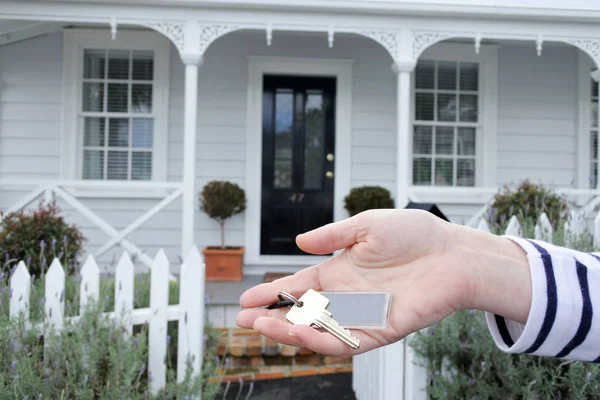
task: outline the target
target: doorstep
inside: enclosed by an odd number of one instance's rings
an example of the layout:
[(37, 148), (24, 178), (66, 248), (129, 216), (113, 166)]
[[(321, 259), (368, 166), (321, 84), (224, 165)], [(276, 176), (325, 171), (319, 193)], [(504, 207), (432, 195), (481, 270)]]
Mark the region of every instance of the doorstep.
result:
[(319, 375), (352, 372), (352, 358), (321, 355), (305, 348), (283, 345), (252, 330), (234, 328), (232, 329), (218, 329), (221, 333), (218, 344), (217, 353), (221, 367), (217, 371), (217, 376), (211, 378), (213, 382), (240, 381), (248, 381)]

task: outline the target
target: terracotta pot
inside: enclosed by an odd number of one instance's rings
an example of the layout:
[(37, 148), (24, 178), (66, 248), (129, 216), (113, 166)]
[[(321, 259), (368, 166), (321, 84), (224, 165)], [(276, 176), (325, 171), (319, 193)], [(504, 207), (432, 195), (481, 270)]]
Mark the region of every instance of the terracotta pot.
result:
[(203, 251), (206, 268), (206, 281), (241, 281), (243, 278), (243, 261), (244, 247), (227, 247), (223, 248), (218, 246), (213, 247), (206, 247)]

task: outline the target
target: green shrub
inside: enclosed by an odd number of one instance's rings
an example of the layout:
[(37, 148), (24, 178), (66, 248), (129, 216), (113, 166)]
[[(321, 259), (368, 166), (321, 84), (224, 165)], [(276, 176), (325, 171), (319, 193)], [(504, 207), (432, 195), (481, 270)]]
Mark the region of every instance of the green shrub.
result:
[(242, 213), (246, 208), (246, 200), (245, 191), (236, 184), (226, 181), (211, 181), (204, 186), (200, 196), (200, 209), (204, 212), (211, 218), (215, 220), (220, 224), (221, 230), (221, 247), (225, 248), (224, 229), (225, 221), (235, 215)]
[(394, 202), (388, 189), (378, 186), (363, 186), (351, 189), (351, 190), (344, 200), (345, 204), (345, 208), (351, 216), (370, 209), (394, 208)]
[[(0, 262), (4, 266), (3, 272), (7, 272), (11, 262), (26, 261), (31, 274), (41, 276), (49, 266), (49, 260), (58, 257), (63, 265), (70, 266), (75, 266), (85, 240), (82, 234), (76, 226), (68, 224), (60, 214), (60, 210), (55, 203), (40, 205), (38, 209), (31, 212), (20, 211), (5, 214), (0, 211)], [(74, 267), (64, 270), (68, 274), (73, 273)]]
[(486, 219), (491, 228), (500, 231), (506, 229), (509, 220), (514, 214), (518, 218), (523, 227), (528, 224), (533, 226), (536, 222), (542, 212), (545, 212), (549, 219), (553, 224), (553, 228), (556, 229), (565, 222), (568, 215), (568, 204), (566, 200), (549, 188), (529, 182), (529, 180), (523, 180), (514, 190), (505, 185), (501, 191), (494, 196), (493, 201), (489, 209)]

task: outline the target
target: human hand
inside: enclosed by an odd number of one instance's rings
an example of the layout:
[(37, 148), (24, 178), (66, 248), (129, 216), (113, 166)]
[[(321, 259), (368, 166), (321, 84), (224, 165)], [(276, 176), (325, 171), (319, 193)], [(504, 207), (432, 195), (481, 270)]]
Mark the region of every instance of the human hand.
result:
[[(523, 256), (513, 243), (507, 244), (508, 240), (445, 222), (429, 213), (416, 210), (370, 210), (355, 216), (298, 236), (297, 243), (300, 248), (311, 254), (328, 254), (341, 249), (345, 250), (320, 264), (300, 271), (294, 275), (251, 288), (241, 296), (240, 304), (244, 309), (237, 315), (237, 323), (240, 327), (253, 329), (284, 344), (306, 347), (323, 354), (344, 355), (357, 354), (398, 341), (411, 333), (435, 324), (457, 310), (477, 306), (489, 306), (490, 311), (498, 305), (481, 293), (497, 275), (498, 268), (486, 268), (487, 262), (499, 264), (505, 271), (506, 262), (513, 261), (523, 267)], [(279, 291), (285, 291), (299, 298), (309, 288), (319, 291), (384, 291), (393, 293), (389, 327), (382, 330), (353, 330), (352, 334), (361, 340), (360, 349), (354, 350), (330, 334), (307, 326), (289, 324), (285, 319), (286, 309), (269, 310), (254, 307), (266, 306), (276, 300)], [(520, 274), (518, 279), (523, 279), (523, 268), (513, 268)], [(494, 253), (500, 251), (499, 256), (493, 261)], [(475, 251), (480, 246), (487, 250)]]

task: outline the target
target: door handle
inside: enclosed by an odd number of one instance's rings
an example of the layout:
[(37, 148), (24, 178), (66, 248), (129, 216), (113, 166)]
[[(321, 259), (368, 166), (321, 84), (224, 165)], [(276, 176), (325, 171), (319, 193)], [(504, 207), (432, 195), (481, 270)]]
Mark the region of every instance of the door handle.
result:
[(334, 177), (334, 173), (332, 171), (328, 171), (326, 172), (326, 176), (328, 179), (332, 179)]
[(297, 194), (295, 193), (293, 194), (289, 197), (289, 199), (291, 202), (295, 202), (296, 200)]
[(334, 159), (334, 155), (332, 153), (328, 153), (326, 157), (328, 161), (332, 162)]

